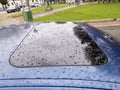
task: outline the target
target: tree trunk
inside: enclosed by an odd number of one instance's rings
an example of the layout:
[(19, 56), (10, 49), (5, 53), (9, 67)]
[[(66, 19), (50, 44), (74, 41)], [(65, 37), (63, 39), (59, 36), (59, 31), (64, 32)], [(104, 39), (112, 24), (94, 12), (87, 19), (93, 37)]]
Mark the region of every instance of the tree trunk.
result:
[(4, 5), (2, 5), (3, 10), (5, 10)]
[(7, 5), (5, 5), (5, 9), (7, 9)]
[(14, 5), (16, 5), (15, 0), (13, 0)]
[(29, 6), (29, 0), (26, 0), (26, 6), (30, 7)]
[(30, 11), (30, 7), (29, 0), (26, 0), (26, 5)]

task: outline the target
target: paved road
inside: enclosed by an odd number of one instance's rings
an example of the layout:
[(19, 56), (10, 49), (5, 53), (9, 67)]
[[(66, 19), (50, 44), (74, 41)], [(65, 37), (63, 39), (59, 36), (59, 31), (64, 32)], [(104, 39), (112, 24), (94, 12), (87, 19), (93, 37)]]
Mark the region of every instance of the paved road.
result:
[(21, 24), (25, 22), (23, 20), (22, 17), (20, 18), (13, 18), (8, 16), (8, 13), (7, 15), (4, 11), (1, 15), (0, 13), (0, 26), (6, 26), (16, 24)]
[(102, 27), (98, 27), (99, 29), (105, 32), (110, 35), (114, 38), (120, 42), (120, 26), (106, 26)]
[(109, 22), (95, 22), (87, 23), (103, 31), (104, 32), (105, 32), (110, 35), (114, 38), (120, 42), (120, 21), (113, 21)]
[(4, 11), (0, 11), (0, 16), (2, 14), (6, 14), (8, 12)]

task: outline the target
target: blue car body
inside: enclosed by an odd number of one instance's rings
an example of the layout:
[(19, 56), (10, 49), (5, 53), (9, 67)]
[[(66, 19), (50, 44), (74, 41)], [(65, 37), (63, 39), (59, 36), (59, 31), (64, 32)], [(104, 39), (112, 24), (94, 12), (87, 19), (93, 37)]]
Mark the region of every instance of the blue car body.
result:
[(98, 89), (115, 89), (119, 90), (120, 88), (120, 43), (115, 40), (106, 34), (100, 31), (93, 27), (83, 23), (77, 23), (77, 25), (80, 25), (85, 31), (96, 43), (103, 52), (104, 52), (108, 59), (107, 63), (103, 65), (89, 66), (63, 66), (43, 67), (34, 67), (18, 68), (13, 66), (9, 63), (9, 59), (10, 57), (19, 45), (23, 40), (33, 29), (33, 24), (16, 25), (12, 25), (7, 27), (1, 27), (0, 30), (0, 90), (76, 90), (85, 89), (89, 90)]

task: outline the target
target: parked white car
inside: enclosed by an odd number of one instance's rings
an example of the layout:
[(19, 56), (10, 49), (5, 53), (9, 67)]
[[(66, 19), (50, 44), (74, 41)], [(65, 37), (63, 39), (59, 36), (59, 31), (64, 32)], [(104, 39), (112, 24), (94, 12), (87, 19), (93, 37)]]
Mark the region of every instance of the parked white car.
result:
[(21, 7), (17, 7), (14, 5), (10, 5), (12, 6), (8, 6), (7, 9), (7, 13), (11, 13), (14, 12), (22, 10), (19, 8)]
[(35, 7), (37, 7), (41, 5), (38, 3), (34, 3)]
[(31, 3), (29, 4), (31, 8), (35, 7), (35, 4), (33, 3)]

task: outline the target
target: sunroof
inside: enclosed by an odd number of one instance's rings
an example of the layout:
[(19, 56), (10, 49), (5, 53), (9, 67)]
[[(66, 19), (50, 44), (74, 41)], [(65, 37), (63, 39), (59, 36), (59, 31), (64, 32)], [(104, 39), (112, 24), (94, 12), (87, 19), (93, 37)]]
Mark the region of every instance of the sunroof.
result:
[(21, 67), (27, 67), (36, 66), (40, 67), (45, 66), (60, 66), (65, 65), (63, 66), (86, 65), (98, 65), (103, 64), (105, 63), (107, 59), (105, 55), (90, 37), (85, 32), (81, 27), (76, 24), (68, 22), (66, 23), (41, 23), (36, 25), (36, 27), (37, 31), (31, 31), (29, 34), (23, 41), (19, 46), (11, 57), (10, 59), (10, 63), (14, 66)]

